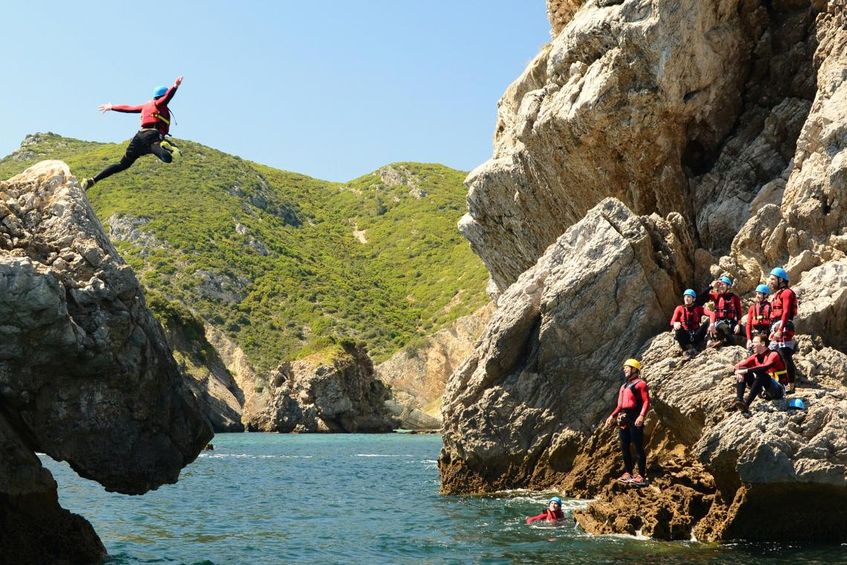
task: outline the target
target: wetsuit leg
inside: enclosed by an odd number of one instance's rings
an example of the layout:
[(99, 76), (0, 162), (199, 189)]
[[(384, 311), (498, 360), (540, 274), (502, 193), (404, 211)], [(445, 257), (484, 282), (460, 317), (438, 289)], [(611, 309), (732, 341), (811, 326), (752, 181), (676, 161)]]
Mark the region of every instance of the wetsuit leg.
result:
[(627, 428), (619, 429), (619, 436), (621, 451), (623, 459), (625, 470), (627, 473), (632, 474), (633, 470), (633, 463), (630, 451), (631, 436), (630, 431), (633, 426), (628, 426)]
[(736, 400), (743, 402), (744, 398), (744, 394), (745, 390), (748, 385), (752, 387), (755, 380), (755, 376), (751, 373), (747, 373), (743, 375), (743, 380), (739, 382), (736, 382)]
[(790, 383), (795, 383), (796, 375), (796, 367), (793, 361), (793, 356), (794, 350), (789, 347), (779, 347), (779, 353), (781, 354), (786, 366), (788, 381)]
[(97, 182), (117, 173), (127, 169), (140, 157), (150, 153), (150, 133), (154, 133), (158, 137), (158, 132), (139, 131), (131, 140), (124, 155), (119, 163), (111, 165), (106, 168), (95, 176), (93, 180)]
[(689, 331), (683, 328), (679, 328), (681, 329), (675, 331), (675, 338), (678, 343), (684, 351), (688, 346), (692, 344), (691, 335)]
[(709, 327), (709, 322), (707, 321), (701, 324), (699, 328), (696, 332), (694, 336), (694, 345), (699, 345), (705, 342), (705, 338)]
[(150, 152), (157, 156), (160, 160), (166, 163), (170, 163), (174, 160), (171, 152), (161, 146), (161, 140), (157, 140), (150, 145)]
[(633, 425), (629, 427), (631, 440), (636, 452), (637, 464), (640, 473), (643, 477), (646, 473), (646, 453), (644, 447), (644, 427)]
[(748, 372), (748, 376), (751, 372), (756, 377), (752, 385), (745, 404), (749, 407), (754, 399), (758, 396), (767, 381), (770, 377), (765, 370), (756, 370)]

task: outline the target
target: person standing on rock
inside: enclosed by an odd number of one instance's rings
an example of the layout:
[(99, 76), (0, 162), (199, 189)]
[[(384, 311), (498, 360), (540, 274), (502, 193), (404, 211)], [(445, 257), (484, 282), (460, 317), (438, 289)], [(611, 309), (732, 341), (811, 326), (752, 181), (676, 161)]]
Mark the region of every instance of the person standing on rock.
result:
[(787, 368), (787, 382), (786, 393), (793, 393), (795, 389), (796, 369), (793, 359), (793, 355), (796, 349), (794, 318), (798, 310), (798, 301), (795, 293), (789, 286), (789, 275), (782, 267), (775, 267), (770, 273), (768, 284), (773, 293), (770, 304), (771, 308), (771, 341), (770, 348), (778, 352), (784, 361)]
[(677, 306), (673, 314), (670, 324), (676, 340), (684, 352), (690, 356), (696, 354), (696, 346), (704, 342), (706, 333), (709, 327), (709, 322), (701, 322), (705, 312), (702, 307), (695, 304), (697, 293), (691, 289), (686, 289), (683, 294), (683, 305)]
[[(646, 383), (640, 376), (642, 365), (637, 359), (628, 359), (623, 366), (625, 383), (620, 387), (616, 409), (609, 415), (606, 421), (607, 426), (617, 425), (620, 444), (625, 472), (618, 480), (624, 483), (635, 485), (642, 485), (646, 483), (646, 453), (644, 447), (644, 422), (650, 407), (650, 401), (648, 387)], [(639, 473), (633, 475), (633, 463), (630, 446), (635, 448)]]
[(714, 304), (715, 310), (703, 309), (710, 319), (709, 331), (710, 339), (707, 347), (717, 347), (724, 343), (732, 345), (735, 343), (734, 335), (740, 334), (741, 328), (738, 324), (741, 314), (741, 306), (740, 297), (729, 290), (734, 283), (728, 274), (723, 274), (717, 280), (713, 281), (710, 290), (700, 295), (695, 303), (702, 305), (710, 299)]
[(167, 164), (173, 161), (173, 145), (169, 144), (165, 139), (169, 132), (171, 117), (168, 105), (184, 78), (179, 75), (171, 87), (161, 86), (154, 91), (154, 98), (139, 106), (102, 104), (97, 108), (102, 112), (114, 111), (126, 113), (141, 113), (141, 128), (130, 142), (125, 154), (119, 163), (108, 166), (94, 177), (83, 180), (82, 187), (86, 191), (98, 182), (112, 175), (127, 169), (140, 157), (151, 153)]
[[(736, 400), (733, 408), (746, 412), (755, 398), (764, 389), (769, 399), (778, 399), (784, 397), (784, 388), (780, 382), (786, 375), (786, 367), (778, 353), (768, 349), (767, 339), (764, 334), (755, 334), (752, 343), (754, 354), (745, 360), (735, 365), (736, 385)], [(747, 385), (751, 388), (745, 401), (744, 394)]]
[(749, 354), (753, 354), (752, 345), (752, 339), (753, 335), (769, 331), (771, 323), (771, 305), (768, 300), (768, 296), (770, 291), (767, 284), (759, 284), (755, 290), (756, 300), (750, 307), (747, 317), (747, 322), (744, 329), (747, 339), (746, 347)]
[(557, 496), (550, 498), (547, 509), (542, 513), (532, 517), (528, 517), (526, 520), (527, 525), (541, 520), (544, 520), (550, 523), (555, 523), (564, 520), (565, 516), (561, 508), (562, 506), (562, 500)]

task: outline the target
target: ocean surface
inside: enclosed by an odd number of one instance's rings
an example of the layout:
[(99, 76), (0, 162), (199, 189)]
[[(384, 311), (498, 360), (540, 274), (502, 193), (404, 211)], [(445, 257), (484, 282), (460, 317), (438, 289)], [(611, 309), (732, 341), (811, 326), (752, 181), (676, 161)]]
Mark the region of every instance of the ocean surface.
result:
[(397, 434), (373, 435), (290, 435), (250, 433), (216, 435), (213, 450), (204, 453), (182, 473), (179, 482), (139, 497), (108, 493), (96, 483), (78, 478), (68, 466), (41, 456), (59, 484), (60, 504), (90, 520), (109, 551), (108, 564), (170, 563), (201, 564), (358, 563), (648, 563), (652, 564), (701, 563), (847, 563), (847, 546), (754, 545), (750, 544), (715, 545), (692, 542), (657, 542), (619, 536), (589, 537), (574, 526), (571, 513), (583, 501), (567, 500), (564, 509), (569, 518), (565, 526), (525, 525), (525, 517), (542, 512), (552, 492), (511, 491), (484, 497), (440, 496), (436, 461), (441, 445), (440, 436)]

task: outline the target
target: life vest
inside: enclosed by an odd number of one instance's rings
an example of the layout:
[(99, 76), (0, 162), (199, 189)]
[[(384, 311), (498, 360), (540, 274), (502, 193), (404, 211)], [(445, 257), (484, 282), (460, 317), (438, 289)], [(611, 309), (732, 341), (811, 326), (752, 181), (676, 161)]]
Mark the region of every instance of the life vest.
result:
[(141, 128), (154, 128), (158, 130), (163, 134), (167, 134), (169, 130), (170, 120), (170, 113), (166, 104), (158, 105), (155, 100), (151, 100), (143, 105), (141, 115)]
[(689, 306), (683, 306), (683, 315), (682, 324), (685, 329), (689, 331), (695, 331), (699, 328), (702, 311), (701, 307), (695, 306), (687, 307)]
[(737, 321), (740, 313), (736, 311), (735, 302), (733, 299), (735, 295), (731, 293), (726, 293), (718, 296), (715, 301), (716, 311), (716, 320), (728, 319)]
[(771, 321), (773, 322), (781, 320), (785, 306), (786, 299), (785, 298), (785, 293), (787, 292), (794, 296), (788, 318), (790, 321), (797, 315), (797, 300), (793, 290), (789, 288), (783, 288), (775, 293), (771, 301)]
[(767, 301), (763, 302), (756, 301), (751, 309), (753, 312), (753, 316), (748, 320), (748, 324), (753, 327), (766, 329), (770, 327), (772, 317), (771, 312), (772, 310), (771, 303)]
[(640, 413), (643, 403), (640, 397), (636, 392), (635, 389), (638, 384), (645, 381), (639, 377), (630, 382), (624, 383), (621, 388), (622, 397), (621, 400), (621, 409), (629, 413)]
[(770, 351), (765, 354), (765, 361), (770, 356), (775, 358), (775, 360), (772, 364), (772, 366), (767, 369), (767, 373), (775, 380), (780, 383), (787, 382), (787, 368), (781, 354), (775, 351)]

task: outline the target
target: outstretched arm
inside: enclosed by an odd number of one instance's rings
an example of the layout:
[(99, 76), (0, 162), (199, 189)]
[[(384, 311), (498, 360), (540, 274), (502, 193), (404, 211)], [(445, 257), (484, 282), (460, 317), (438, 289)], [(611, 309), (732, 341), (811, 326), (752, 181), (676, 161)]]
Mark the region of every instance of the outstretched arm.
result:
[(136, 106), (122, 105), (114, 105), (110, 103), (102, 104), (97, 107), (102, 112), (114, 111), (126, 113), (139, 113), (143, 110), (141, 105)]
[(157, 105), (167, 105), (175, 94), (177, 89), (181, 84), (183, 80), (183, 76), (178, 76), (175, 80), (173, 85), (170, 87), (166, 93), (161, 99), (157, 100)]

